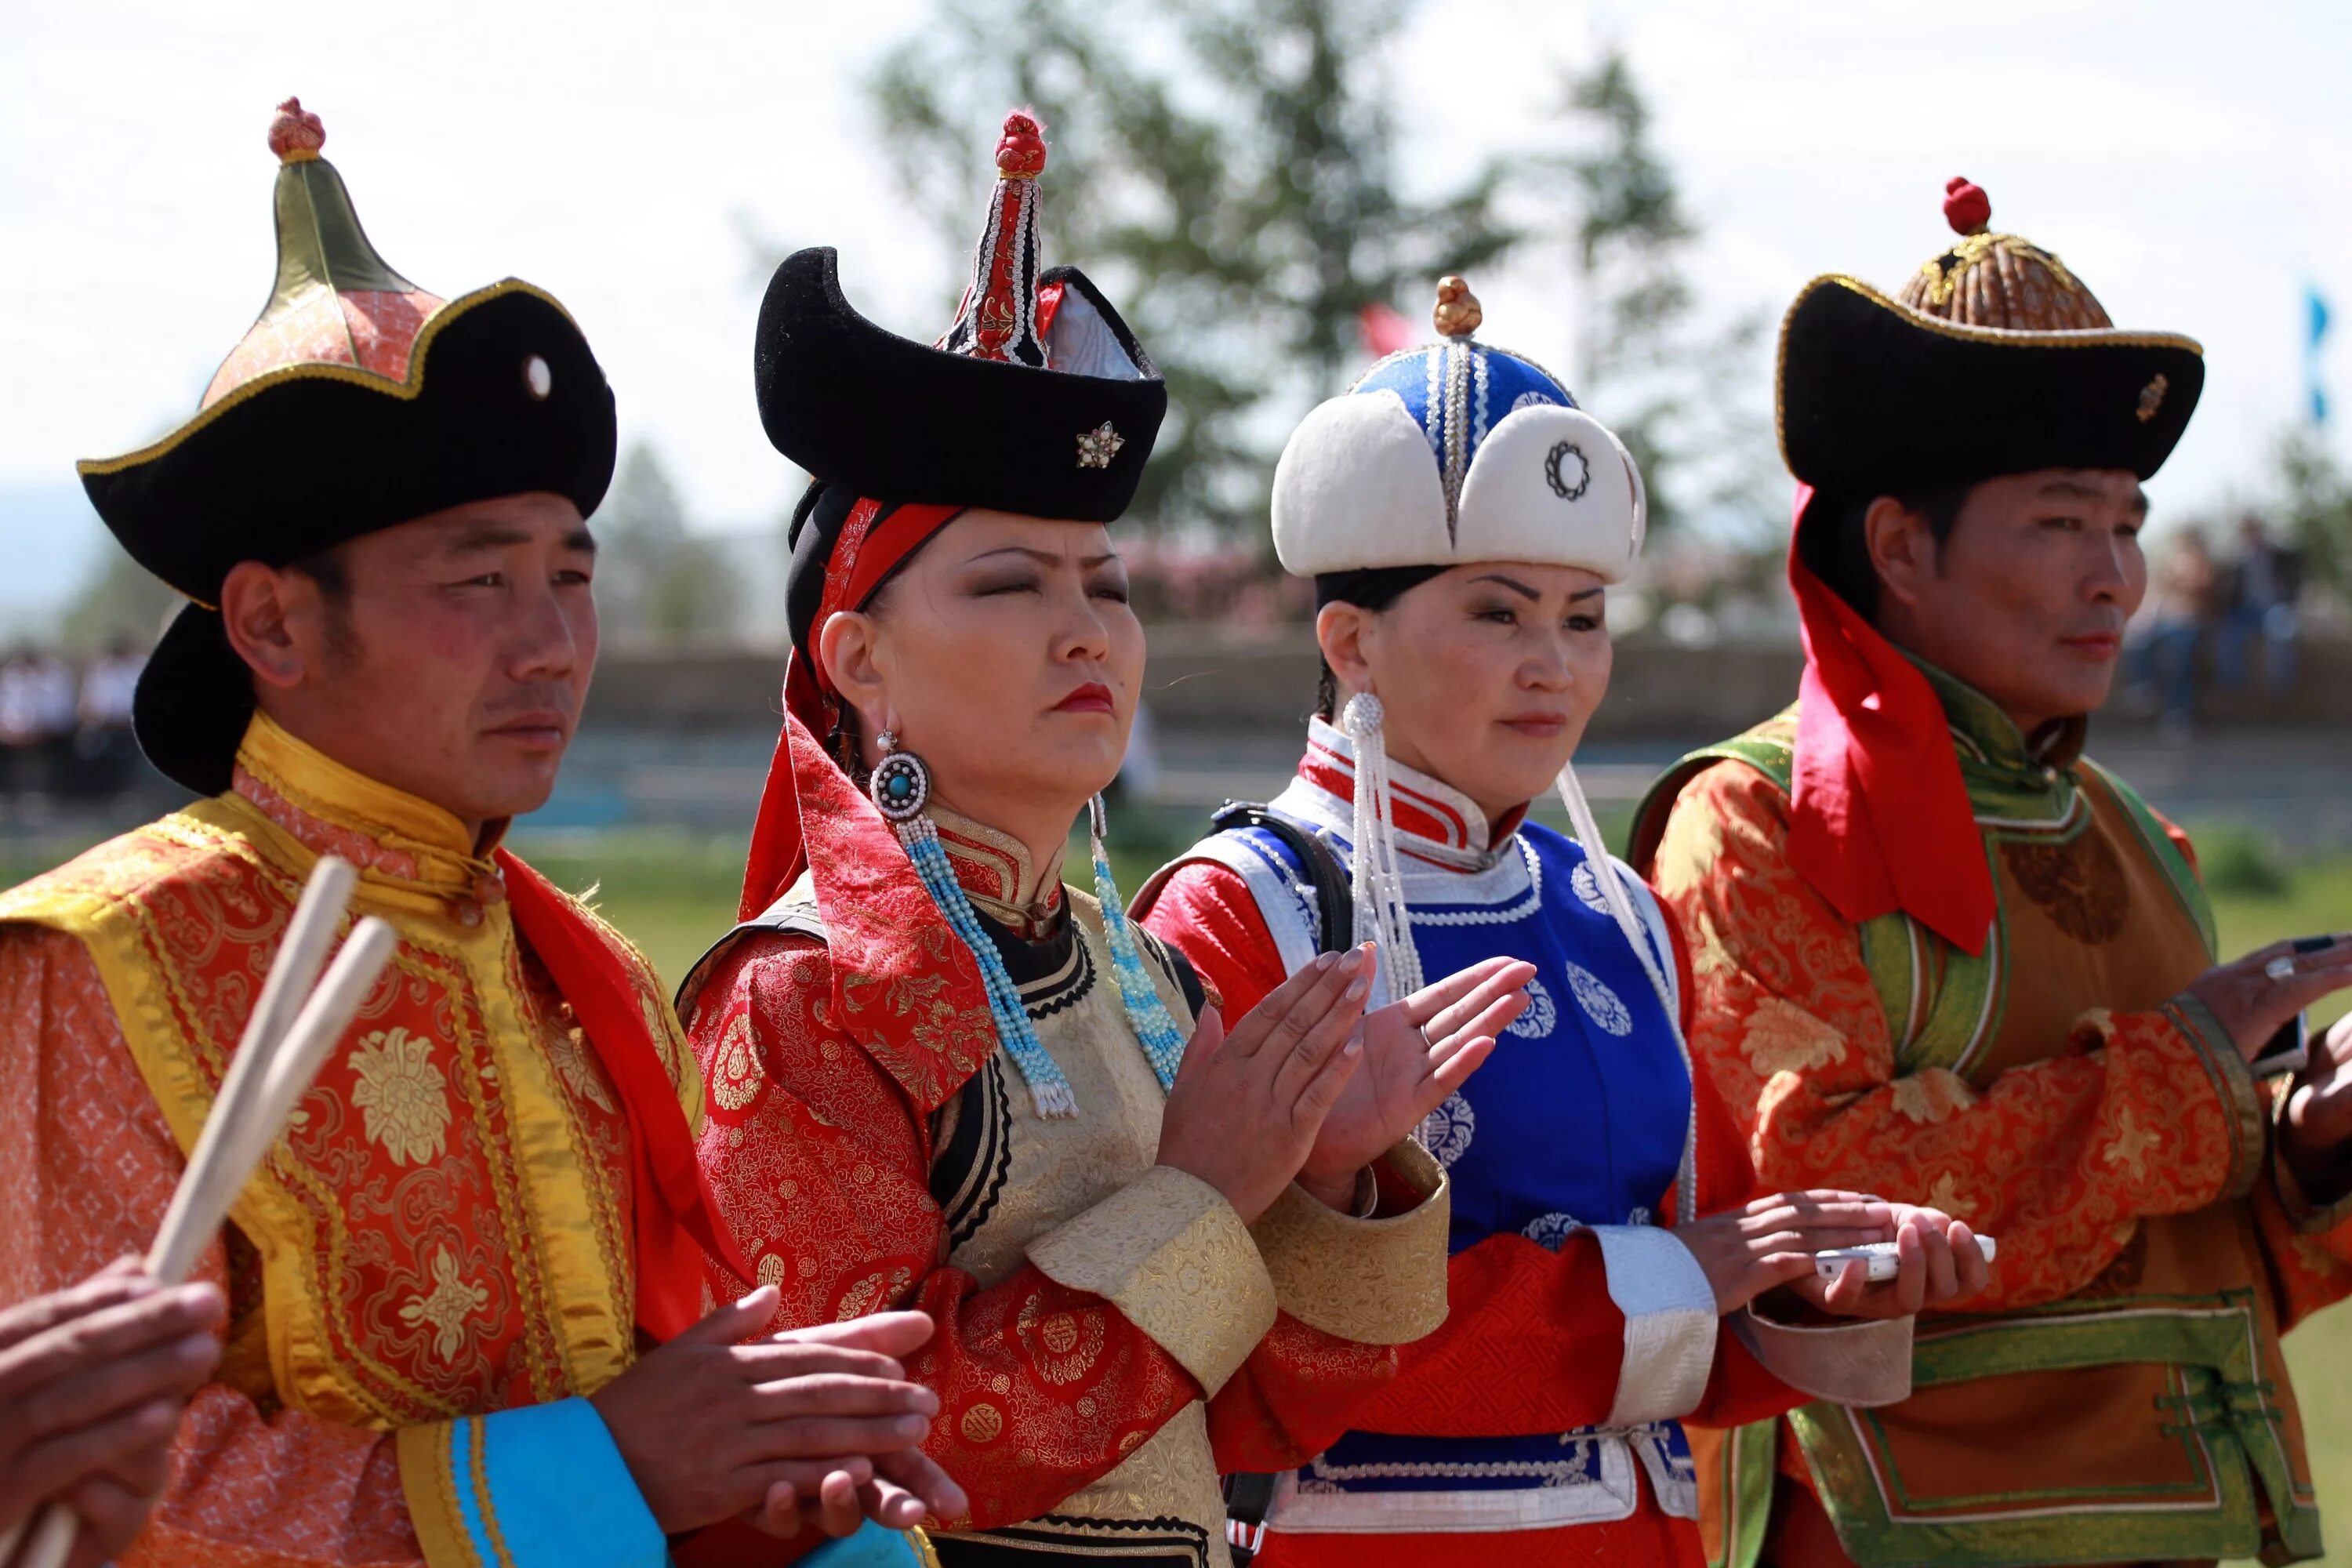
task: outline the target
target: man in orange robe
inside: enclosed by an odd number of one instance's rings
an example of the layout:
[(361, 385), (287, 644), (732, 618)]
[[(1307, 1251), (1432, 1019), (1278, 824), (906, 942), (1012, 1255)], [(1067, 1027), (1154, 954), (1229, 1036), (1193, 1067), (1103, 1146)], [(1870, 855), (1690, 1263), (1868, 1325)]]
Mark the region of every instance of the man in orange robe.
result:
[(2337, 1030), (2313, 1069), (2285, 1085), (2257, 1055), (2302, 1006), (2352, 980), (2352, 943), (2326, 939), (2218, 966), (2211, 915), (2186, 837), (2083, 752), (2085, 716), (2104, 700), (2147, 574), (2138, 543), (2148, 479), (2179, 438), (2202, 384), (2201, 351), (2186, 338), (2120, 331), (2056, 257), (1990, 228), (1984, 193), (1956, 179), (1945, 208), (1960, 237), (1892, 300), (1843, 276), (1809, 284), (1788, 314), (1778, 388), (1784, 453), (1801, 487), (1790, 565), (1809, 660), (1795, 708), (1669, 773), (1637, 816), (1633, 857), (1690, 932), (1700, 999), (1691, 1043), (1748, 1131), (1763, 1182), (1920, 1194), (2000, 1243), (1990, 1289), (1969, 1312), (1920, 1321), (1912, 1399), (1869, 1413), (1818, 1405), (1709, 1442), (1700, 1456), (1706, 1522), (1717, 1562), (1818, 1564), (2135, 1563), (2317, 1555), (2320, 1524), (2280, 1331), (2352, 1287), (2352, 1097), (2336, 1081), (2352, 1031)]
[[(228, 1302), (221, 1369), (189, 1405), (160, 1477), (126, 1464), (113, 1477), (152, 1508), (123, 1563), (658, 1564), (672, 1537), (748, 1512), (807, 1543), (799, 1510), (817, 1501), (827, 1532), (855, 1530), (860, 1505), (897, 1525), (961, 1500), (914, 1451), (937, 1402), (898, 1367), (930, 1330), (913, 1313), (747, 1345), (774, 1299), (709, 1313), (703, 1259), (731, 1256), (700, 1187), (693, 1149), (702, 1084), (655, 975), (622, 937), (498, 845), (508, 819), (547, 798), (594, 663), (592, 512), (613, 472), (614, 400), (586, 341), (551, 297), (512, 279), (446, 302), (398, 276), (367, 244), (312, 115), (289, 100), (271, 126), (280, 258), (276, 292), (187, 425), (142, 452), (82, 468), (96, 509), (131, 555), (190, 598), (144, 671), (135, 705), (138, 739), (156, 766), (203, 799), (0, 897), (0, 1307), (58, 1289), (148, 1244), (168, 1205), (310, 868), (330, 853), (359, 868), (355, 910), (394, 924), (399, 950), (197, 1269)], [(62, 1493), (89, 1521), (79, 1562), (119, 1546), (80, 1492)]]

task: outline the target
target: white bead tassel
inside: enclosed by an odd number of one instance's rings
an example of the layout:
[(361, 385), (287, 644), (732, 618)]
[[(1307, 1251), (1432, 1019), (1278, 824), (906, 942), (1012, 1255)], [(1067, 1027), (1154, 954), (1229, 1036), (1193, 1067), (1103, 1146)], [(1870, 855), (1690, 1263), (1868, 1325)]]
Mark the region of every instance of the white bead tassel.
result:
[(1694, 1087), (1694, 1100), (1686, 1125), (1684, 1151), (1676, 1176), (1676, 1224), (1685, 1224), (1696, 1217), (1696, 1070), (1683, 1033), (1675, 999), (1645, 928), (1620, 879), (1619, 867), (1610, 852), (1571, 763), (1564, 766), (1556, 782), (1600, 893), (1654, 987)]
[(1343, 728), (1350, 740), (1354, 761), (1353, 820), (1353, 890), (1357, 942), (1370, 940), (1379, 944), (1379, 962), (1387, 977), (1389, 1000), (1401, 1000), (1423, 987), (1423, 971), (1412, 937), (1396, 843), (1392, 792), (1382, 725), (1384, 708), (1378, 697), (1364, 692), (1349, 699), (1342, 716)]

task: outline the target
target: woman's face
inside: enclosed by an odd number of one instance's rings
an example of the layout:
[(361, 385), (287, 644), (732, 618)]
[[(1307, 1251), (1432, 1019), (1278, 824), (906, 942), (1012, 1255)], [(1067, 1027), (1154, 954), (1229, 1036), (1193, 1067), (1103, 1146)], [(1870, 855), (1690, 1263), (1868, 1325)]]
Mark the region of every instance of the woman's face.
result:
[(1323, 607), (1317, 630), (1326, 658), (1345, 691), (1369, 691), (1382, 700), (1386, 744), (1394, 759), (1449, 784), (1478, 804), (1491, 822), (1546, 791), (1574, 752), (1588, 720), (1606, 691), (1612, 655), (1604, 618), (1604, 586), (1598, 576), (1579, 567), (1502, 563), (1457, 566), (1405, 592), (1381, 612), (1337, 603)]
[(869, 763), (877, 755), (872, 739), (887, 727), (925, 762), (943, 801), (979, 820), (1016, 834), (1043, 812), (1059, 813), (1059, 834), (1084, 801), (1114, 780), (1124, 755), (1145, 664), (1143, 630), (1130, 608), (1127, 571), (1100, 524), (1051, 521), (977, 509), (961, 513), (920, 548), (865, 611), (837, 614), (819, 633), (819, 652), (838, 690), (858, 710)]

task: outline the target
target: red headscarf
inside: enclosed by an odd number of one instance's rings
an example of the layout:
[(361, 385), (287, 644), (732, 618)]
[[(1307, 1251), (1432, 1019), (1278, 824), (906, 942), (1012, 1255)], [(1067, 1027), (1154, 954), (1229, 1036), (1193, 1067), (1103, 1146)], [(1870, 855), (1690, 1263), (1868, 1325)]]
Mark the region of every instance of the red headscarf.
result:
[[(886, 511), (884, 502), (861, 498), (849, 512), (827, 557), (824, 592), (807, 633), (808, 647), (794, 649), (789, 659), (784, 691), (786, 723), (772, 759), (752, 834), (737, 918), (748, 921), (768, 908), (793, 885), (808, 864), (794, 773), (792, 727), (796, 720), (820, 753), (837, 717), (838, 699), (814, 652), (816, 639), (835, 612), (864, 606), (881, 584), (923, 543), (966, 508), (948, 505), (902, 505)], [(877, 532), (877, 521), (889, 524)]]
[[(1791, 799), (1790, 860), (1847, 921), (1856, 924), (1899, 909), (1972, 955), (1984, 950), (1997, 909), (1993, 883), (1941, 701), (1919, 669), (1802, 562), (1793, 532), (1788, 571), (1800, 611), (1805, 655)], [(1800, 484), (1794, 505), (1799, 531), (1816, 491)]]

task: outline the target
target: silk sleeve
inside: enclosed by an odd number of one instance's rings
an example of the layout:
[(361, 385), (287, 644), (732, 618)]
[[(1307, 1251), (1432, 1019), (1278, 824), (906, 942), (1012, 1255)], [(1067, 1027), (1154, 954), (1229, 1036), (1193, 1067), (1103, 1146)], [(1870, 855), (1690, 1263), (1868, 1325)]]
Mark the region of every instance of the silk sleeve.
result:
[[(1265, 1330), (1263, 1318), (1225, 1365), (1181, 1324), (1160, 1326), (1176, 1345), (1162, 1344), (1107, 1297), (1135, 1277), (1136, 1260), (1109, 1238), (1114, 1216), (1089, 1211), (1040, 1240), (1052, 1271), (1033, 1262), (989, 1289), (947, 1263), (944, 1215), (929, 1190), (929, 1120), (882, 1067), (831, 1021), (832, 968), (821, 944), (791, 937), (741, 944), (702, 988), (688, 1031), (711, 1089), (699, 1153), (716, 1198), (757, 1279), (782, 1290), (777, 1327), (831, 1321), (895, 1307), (929, 1312), (940, 1331), (908, 1366), (942, 1402), (926, 1447), (971, 1498), (971, 1512), (953, 1526), (982, 1529), (1033, 1518), (1106, 1473), (1203, 1391), (1184, 1353), (1221, 1383)], [(1171, 1171), (1112, 1197), (1148, 1219), (1167, 1257), (1230, 1258), (1215, 1212), (1189, 1178)], [(716, 1293), (740, 1291), (716, 1265), (709, 1275)]]
[(2234, 1048), (2202, 1005), (2184, 996), (2147, 1013), (2085, 1012), (2047, 1058), (2005, 1071), (1982, 1091), (1948, 1069), (1902, 1070), (1855, 932), (1788, 863), (1786, 795), (1759, 771), (1727, 761), (1697, 774), (1675, 805), (1651, 875), (1692, 942), (1697, 994), (1692, 1051), (1747, 1132), (1758, 1173), (1766, 1187), (1844, 1186), (1940, 1207), (2000, 1240), (2001, 1257), (1980, 1308), (1998, 1310), (2067, 1298), (2089, 1284), (2118, 1252), (2142, 1215), (2189, 1212), (2246, 1190), (2263, 1159), (2259, 1098)]
[[(0, 929), (0, 1073), (13, 1089), (0, 1099), (0, 1177), (11, 1200), (0, 1205), (0, 1299), (11, 1302), (68, 1286), (122, 1256), (144, 1253), (184, 1167), (181, 1154), (131, 1058), (92, 961), (78, 941), (60, 932), (16, 925)], [(223, 1381), (203, 1388), (189, 1405), (172, 1447), (167, 1482), (144, 1531), (122, 1559), (124, 1568), (193, 1568), (230, 1559), (255, 1565), (415, 1563), (424, 1560), (407, 1515), (393, 1438), (262, 1406), (237, 1384), (268, 1373), (259, 1355), (261, 1302), (246, 1269), (233, 1281), (226, 1247), (215, 1239), (193, 1273), (229, 1292), (233, 1315)]]

